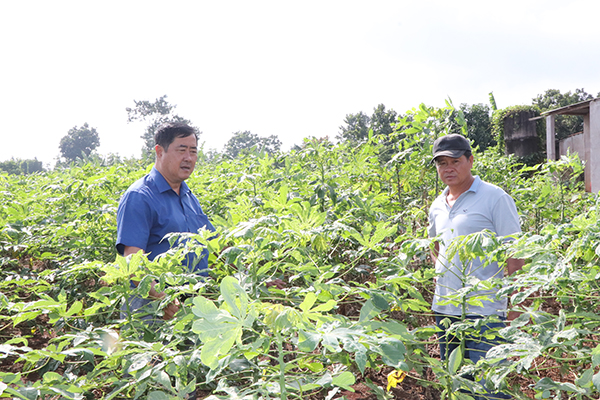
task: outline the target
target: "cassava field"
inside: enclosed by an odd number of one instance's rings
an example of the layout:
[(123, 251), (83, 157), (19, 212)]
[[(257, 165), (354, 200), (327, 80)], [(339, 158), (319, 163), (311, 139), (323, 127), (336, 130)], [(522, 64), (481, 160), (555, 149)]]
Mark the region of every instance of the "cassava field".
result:
[[(440, 362), (430, 308), (434, 274), (429, 254), (432, 243), (426, 236), (427, 209), (442, 187), (429, 160), (434, 138), (462, 125), (450, 117), (450, 109), (419, 107), (398, 123), (395, 133), (381, 141), (378, 136), (365, 143), (332, 144), (327, 140), (306, 140), (300, 148), (275, 157), (250, 153), (234, 160), (200, 159), (189, 184), (220, 234), (214, 239), (199, 231), (154, 263), (141, 256), (126, 259), (115, 256), (116, 208), (122, 192), (152, 167), (137, 160), (107, 166), (93, 160), (66, 168), (30, 175), (0, 175), (0, 397), (23, 399), (185, 399), (194, 389), (200, 399), (469, 399), (461, 389), (478, 390), (478, 384), (463, 377), (467, 374), (486, 379), (488, 388), (509, 391), (516, 398), (596, 399), (600, 397), (600, 287), (600, 228), (596, 195), (584, 193), (579, 179), (581, 164), (574, 158), (527, 168), (495, 149), (475, 154), (475, 174), (503, 188), (516, 199), (524, 233), (509, 244), (485, 233), (465, 237), (456, 249), (465, 260), (480, 256), (499, 261), (511, 256), (527, 259), (521, 272), (489, 282), (468, 281), (453, 301), (461, 305), (470, 291), (489, 285), (500, 286), (521, 315), (497, 334), (507, 340), (489, 352), (485, 361), (473, 366), (456, 351), (447, 362)], [(177, 297), (185, 305), (174, 320), (149, 329), (132, 314), (121, 320), (118, 309), (132, 292), (128, 282), (131, 275), (140, 275), (141, 282), (135, 293), (146, 295), (153, 279), (168, 293), (165, 303)], [(202, 280), (185, 272), (178, 264), (185, 251), (199, 251), (206, 245), (210, 250), (210, 278)], [(462, 339), (475, 327), (467, 323), (456, 326), (455, 335)], [(278, 277), (287, 283), (284, 289), (264, 284)]]

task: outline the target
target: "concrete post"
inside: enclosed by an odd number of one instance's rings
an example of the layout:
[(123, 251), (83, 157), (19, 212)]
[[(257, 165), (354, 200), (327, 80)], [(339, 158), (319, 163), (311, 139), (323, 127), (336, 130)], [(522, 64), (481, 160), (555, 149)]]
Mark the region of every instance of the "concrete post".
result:
[(583, 116), (583, 149), (578, 153), (580, 158), (584, 163), (584, 178), (585, 188), (586, 192), (591, 192), (592, 190), (591, 172), (590, 157), (590, 147), (591, 143), (590, 128), (590, 115), (589, 113)]
[(588, 147), (589, 151), (589, 157), (591, 184), (591, 192), (598, 193), (600, 190), (600, 98), (590, 102), (589, 115), (589, 134), (590, 142)]
[(547, 158), (550, 162), (556, 160), (555, 132), (555, 120), (553, 115), (546, 116), (546, 136)]

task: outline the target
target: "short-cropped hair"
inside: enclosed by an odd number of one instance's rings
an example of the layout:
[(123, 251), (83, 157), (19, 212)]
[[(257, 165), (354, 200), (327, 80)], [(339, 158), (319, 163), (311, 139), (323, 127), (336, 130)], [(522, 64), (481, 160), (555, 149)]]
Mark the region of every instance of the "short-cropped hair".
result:
[(194, 135), (198, 142), (198, 135), (196, 129), (192, 127), (187, 124), (180, 122), (168, 122), (159, 126), (156, 131), (154, 137), (156, 145), (160, 145), (162, 147), (167, 151), (169, 146), (176, 138), (182, 138)]

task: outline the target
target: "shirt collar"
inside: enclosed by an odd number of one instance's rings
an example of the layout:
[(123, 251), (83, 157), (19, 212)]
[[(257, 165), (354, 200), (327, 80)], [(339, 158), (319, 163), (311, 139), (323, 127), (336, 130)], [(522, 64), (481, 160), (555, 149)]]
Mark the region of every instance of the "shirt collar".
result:
[(471, 186), (468, 191), (477, 192), (481, 185), (481, 180), (478, 175), (474, 176), (474, 180)]
[[(150, 170), (149, 176), (154, 182), (159, 192), (163, 193), (169, 190), (173, 190), (169, 184), (160, 172), (154, 167)], [(180, 196), (185, 195), (190, 191), (188, 186), (185, 181), (181, 183), (180, 190)]]

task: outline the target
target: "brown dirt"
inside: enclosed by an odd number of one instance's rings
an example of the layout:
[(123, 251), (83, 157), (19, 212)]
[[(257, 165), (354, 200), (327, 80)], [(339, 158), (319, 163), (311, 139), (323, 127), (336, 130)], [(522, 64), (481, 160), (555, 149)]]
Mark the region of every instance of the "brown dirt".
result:
[[(46, 315), (39, 315), (35, 320), (25, 322), (13, 327), (9, 319), (0, 319), (0, 344), (14, 337), (22, 337), (27, 339), (28, 346), (34, 349), (46, 348), (49, 342), (55, 335)], [(440, 393), (433, 387), (424, 386), (422, 381), (431, 382), (436, 380), (431, 370), (426, 369), (423, 377), (414, 372), (408, 374), (404, 381), (390, 391), (395, 399), (418, 400), (440, 400)], [(374, 385), (385, 390), (387, 386), (387, 374), (392, 370), (388, 368), (377, 371), (370, 370), (353, 385), (354, 392), (348, 391), (342, 391), (334, 398), (339, 398), (343, 396), (349, 400), (377, 400), (377, 395), (369, 385), (367, 378)], [(543, 366), (539, 371), (539, 378), (547, 376), (556, 381), (567, 382), (573, 382), (575, 375), (569, 371), (561, 371), (558, 364), (546, 359), (536, 359), (535, 365)], [(411, 320), (412, 324), (420, 326), (429, 325), (433, 323), (431, 316), (424, 314), (419, 315), (413, 313), (409, 316), (400, 311), (393, 311), (391, 317), (400, 320)], [(9, 356), (0, 359), (0, 372), (17, 373), (23, 372), (24, 361), (17, 362), (18, 356)], [(523, 394), (533, 399), (535, 392), (530, 388), (535, 382), (527, 380), (520, 376), (514, 375), (509, 378), (510, 384), (521, 388)], [(340, 313), (349, 316), (357, 316), (360, 312), (360, 299), (349, 299), (340, 305)], [(561, 307), (555, 299), (544, 298), (544, 311), (557, 314)], [(433, 337), (427, 349), (431, 357), (439, 358), (439, 350)], [(31, 263), (28, 259), (26, 263), (30, 265), (34, 270), (42, 270), (49, 267), (43, 263)], [(25, 374), (23, 379), (27, 381), (34, 381), (41, 378), (35, 373)], [(326, 394), (322, 392), (306, 398), (309, 400), (322, 400)], [(94, 397), (100, 399), (106, 394), (100, 390), (94, 390)], [(207, 397), (212, 393), (206, 392), (198, 392), (200, 400)], [(93, 286), (96, 282), (90, 282), (89, 286)], [(597, 343), (598, 337), (591, 339)], [(540, 293), (533, 296), (543, 296)]]
[[(48, 346), (49, 341), (55, 336), (52, 332), (47, 315), (39, 315), (34, 320), (19, 324), (15, 328), (9, 320), (2, 320), (5, 324), (0, 331), (0, 338), (2, 342), (19, 337), (27, 339), (27, 346), (33, 349), (42, 349)], [(25, 362), (21, 361), (17, 362), (18, 356), (10, 356), (0, 359), (0, 372), (15, 373), (22, 373)], [(35, 372), (22, 377), (26, 381), (35, 381), (40, 378)]]

